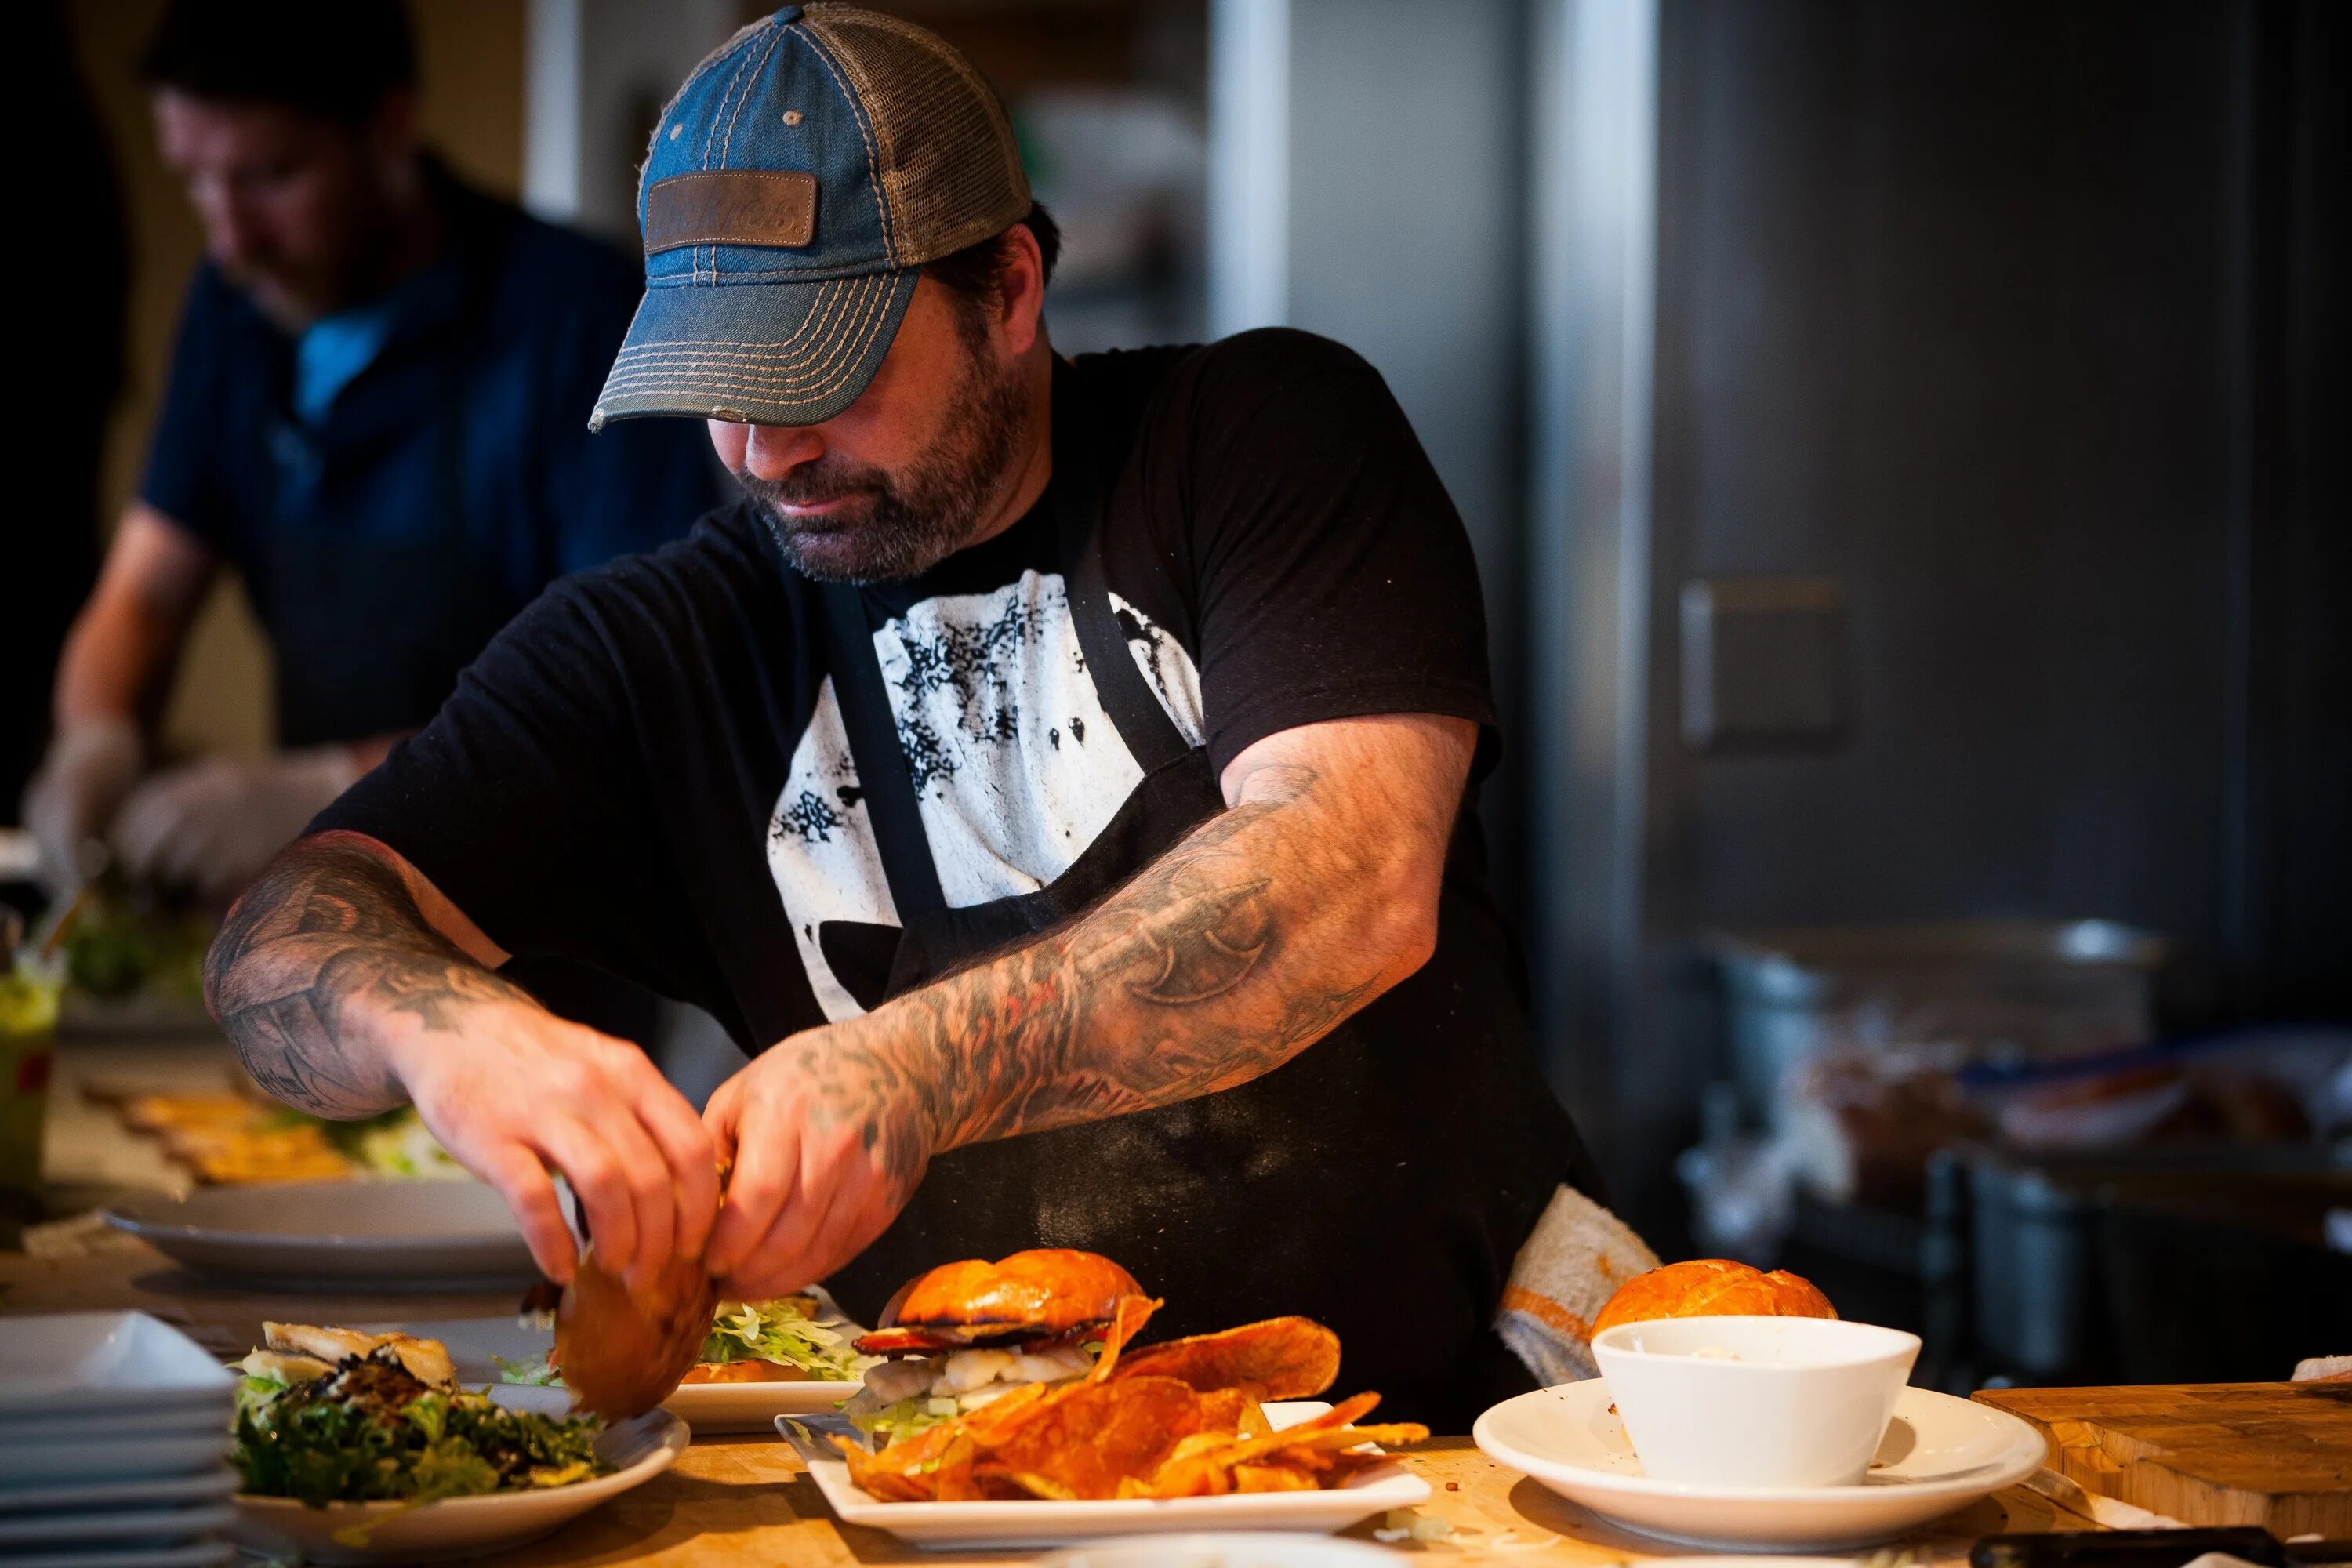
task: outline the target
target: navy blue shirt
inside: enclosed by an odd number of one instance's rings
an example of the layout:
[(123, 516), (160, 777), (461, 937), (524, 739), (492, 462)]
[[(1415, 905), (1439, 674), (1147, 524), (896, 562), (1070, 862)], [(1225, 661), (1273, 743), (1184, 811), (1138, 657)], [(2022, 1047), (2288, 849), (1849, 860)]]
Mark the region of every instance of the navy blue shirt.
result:
[(700, 426), (688, 420), (626, 421), (592, 437), (585, 422), (641, 290), (636, 267), (611, 247), (541, 222), (436, 173), (448, 239), (442, 255), (388, 295), (381, 344), (313, 419), (296, 414), (297, 343), (207, 263), (191, 286), (141, 493), (142, 500), (211, 546), (239, 572), (277, 655), (279, 742), (310, 745), (422, 727), (489, 637), (554, 578), (674, 539), (717, 500), (723, 482)]

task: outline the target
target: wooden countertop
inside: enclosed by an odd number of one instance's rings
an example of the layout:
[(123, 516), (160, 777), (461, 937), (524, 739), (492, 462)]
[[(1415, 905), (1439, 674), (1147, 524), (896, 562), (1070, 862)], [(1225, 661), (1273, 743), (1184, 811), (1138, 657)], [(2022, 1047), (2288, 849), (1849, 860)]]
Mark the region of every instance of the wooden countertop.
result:
[[(501, 1568), (571, 1563), (644, 1563), (700, 1568), (845, 1568), (848, 1564), (952, 1563), (963, 1568), (1034, 1563), (1040, 1554), (940, 1553), (908, 1546), (883, 1531), (837, 1522), (795, 1455), (781, 1439), (719, 1439), (695, 1442), (676, 1469), (530, 1547), (479, 1561)], [(1397, 1544), (1399, 1553), (1528, 1565), (1592, 1565), (1721, 1553), (1698, 1548), (1678, 1548), (1618, 1530), (1580, 1507), (1488, 1459), (1462, 1436), (1434, 1438), (1401, 1455), (1401, 1461), (1430, 1481), (1433, 1496), (1413, 1512), (1443, 1520), (1454, 1530), (1445, 1540)], [(1916, 1563), (1958, 1563), (1974, 1538), (1999, 1531), (2074, 1531), (2100, 1528), (2060, 1501), (2019, 1486), (1977, 1504), (1908, 1542)], [(1382, 1521), (1375, 1518), (1344, 1533), (1367, 1540)]]
[[(528, 1548), (475, 1561), (499, 1568), (564, 1563), (835, 1568), (847, 1564), (949, 1563), (974, 1567), (1035, 1561), (1036, 1554), (926, 1553), (881, 1531), (839, 1523), (790, 1447), (778, 1438), (752, 1436), (697, 1439), (674, 1469)], [(136, 1308), (171, 1322), (224, 1358), (256, 1343), (260, 1320), (370, 1321), (493, 1315), (511, 1309), (509, 1295), (338, 1296), (245, 1291), (205, 1280), (128, 1237), (109, 1237), (95, 1250), (60, 1258), (0, 1254), (0, 1314)], [(1399, 1456), (1430, 1482), (1433, 1496), (1416, 1511), (1452, 1526), (1445, 1540), (1399, 1543), (1399, 1552), (1530, 1565), (1619, 1563), (1702, 1554), (1624, 1532), (1480, 1454), (1465, 1436), (1442, 1436)], [(1917, 1563), (1958, 1564), (1974, 1538), (1997, 1531), (2097, 1530), (2096, 1504), (2071, 1485), (2046, 1475), (1979, 1502), (1906, 1542)], [(1347, 1532), (1366, 1539), (1383, 1521), (1375, 1518)]]
[[(779, 1438), (751, 1436), (697, 1439), (673, 1470), (596, 1510), (556, 1534), (515, 1552), (475, 1560), (488, 1568), (567, 1563), (838, 1568), (847, 1564), (949, 1563), (966, 1568), (1034, 1562), (1038, 1554), (926, 1553), (882, 1531), (838, 1522), (792, 1448)], [(356, 1322), (492, 1316), (512, 1310), (512, 1294), (332, 1295), (250, 1291), (205, 1279), (128, 1237), (99, 1230), (57, 1257), (0, 1252), (0, 1314), (137, 1309), (173, 1324), (226, 1359), (257, 1343), (262, 1319)], [(1399, 1542), (1398, 1552), (1528, 1565), (1622, 1563), (1709, 1553), (1633, 1536), (1482, 1456), (1465, 1436), (1440, 1436), (1399, 1457), (1431, 1483), (1433, 1496), (1414, 1512), (1445, 1521), (1453, 1532), (1440, 1541)], [(2048, 1473), (1976, 1504), (1906, 1542), (1912, 1563), (1958, 1564), (1975, 1537), (1997, 1531), (2098, 1530), (2101, 1501)], [(155, 1157), (108, 1117), (68, 1092), (51, 1119), (51, 1176), (70, 1188), (163, 1184), (140, 1163)], [(154, 1088), (165, 1068), (174, 1087), (199, 1087), (236, 1069), (225, 1048), (212, 1044), (64, 1052), (73, 1079), (119, 1075)], [(1375, 1518), (1346, 1532), (1366, 1540), (1383, 1521)]]

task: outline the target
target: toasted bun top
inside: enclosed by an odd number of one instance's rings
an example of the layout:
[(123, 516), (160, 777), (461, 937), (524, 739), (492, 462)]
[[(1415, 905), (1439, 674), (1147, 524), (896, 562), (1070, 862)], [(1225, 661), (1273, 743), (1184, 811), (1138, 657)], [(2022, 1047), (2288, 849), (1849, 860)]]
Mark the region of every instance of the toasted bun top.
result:
[(941, 1265), (907, 1282), (884, 1308), (878, 1327), (982, 1328), (1059, 1332), (1113, 1317), (1118, 1298), (1145, 1294), (1126, 1269), (1098, 1254), (1066, 1248), (1038, 1248), (1016, 1253), (992, 1264), (976, 1258)]
[(1593, 1322), (1594, 1333), (1623, 1322), (1690, 1316), (1788, 1316), (1834, 1319), (1838, 1315), (1824, 1295), (1803, 1278), (1779, 1269), (1767, 1274), (1743, 1263), (1723, 1259), (1697, 1259), (1664, 1266), (1631, 1279), (1614, 1293)]

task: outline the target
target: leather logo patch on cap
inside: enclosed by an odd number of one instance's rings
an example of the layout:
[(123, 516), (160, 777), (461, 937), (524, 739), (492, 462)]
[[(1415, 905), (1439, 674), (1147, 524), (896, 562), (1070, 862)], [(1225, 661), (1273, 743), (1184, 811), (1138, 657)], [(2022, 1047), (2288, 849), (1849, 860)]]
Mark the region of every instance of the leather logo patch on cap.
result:
[(779, 247), (804, 247), (814, 239), (817, 183), (814, 175), (803, 172), (720, 171), (673, 176), (655, 183), (647, 193), (644, 246), (648, 255), (691, 245), (738, 245)]

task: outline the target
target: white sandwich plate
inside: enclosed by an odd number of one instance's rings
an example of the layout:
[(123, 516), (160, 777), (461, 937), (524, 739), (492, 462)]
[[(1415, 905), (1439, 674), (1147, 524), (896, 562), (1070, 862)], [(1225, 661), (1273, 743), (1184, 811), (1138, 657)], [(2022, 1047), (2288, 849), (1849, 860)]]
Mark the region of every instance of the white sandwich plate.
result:
[[(237, 1517), (229, 1532), (239, 1543), (257, 1552), (324, 1565), (425, 1562), (470, 1556), (522, 1543), (551, 1531), (603, 1502), (648, 1481), (673, 1465), (689, 1440), (685, 1424), (667, 1412), (658, 1410), (608, 1426), (596, 1440), (599, 1457), (615, 1468), (608, 1475), (563, 1486), (444, 1500), (420, 1505), (395, 1502), (339, 1503), (313, 1509), (293, 1500), (236, 1494)], [(562, 1389), (501, 1385), (491, 1396), (506, 1406), (559, 1416), (568, 1412), (569, 1395)]]
[[(1279, 1531), (1332, 1532), (1388, 1510), (1415, 1506), (1432, 1494), (1427, 1481), (1394, 1463), (1364, 1471), (1340, 1488), (1325, 1490), (1268, 1492), (1153, 1500), (990, 1500), (943, 1502), (883, 1502), (851, 1482), (845, 1462), (811, 1422), (801, 1431), (790, 1418), (779, 1418), (775, 1425), (793, 1445), (829, 1505), (843, 1521), (881, 1529), (925, 1549), (1026, 1548), (1146, 1534)], [(1277, 1430), (1328, 1411), (1332, 1405), (1319, 1401), (1270, 1402), (1264, 1409)], [(845, 1423), (824, 1426), (845, 1432)]]
[(1616, 1415), (1606, 1381), (1598, 1379), (1525, 1394), (1486, 1411), (1474, 1426), (1474, 1439), (1483, 1453), (1628, 1530), (1675, 1542), (1781, 1551), (1843, 1549), (1879, 1542), (1945, 1515), (2033, 1473), (2045, 1460), (2045, 1440), (2024, 1421), (1987, 1406), (1914, 1386), (1903, 1389), (1870, 1472), (1856, 1485), (1801, 1488), (1730, 1488), (1673, 1484), (1646, 1477)]
[(184, 1196), (150, 1193), (123, 1200), (106, 1211), (108, 1223), (138, 1236), (192, 1269), (248, 1284), (295, 1290), (410, 1292), (519, 1288), (540, 1278), (526, 1244), (499, 1193), (478, 1181), (296, 1183), (199, 1188)]
[[(698, 1434), (768, 1432), (778, 1415), (829, 1415), (861, 1388), (861, 1383), (803, 1381), (681, 1384), (660, 1406), (683, 1419)], [(468, 1385), (500, 1383), (506, 1373), (499, 1361), (515, 1365), (542, 1358), (551, 1347), (551, 1331), (520, 1324), (510, 1317), (368, 1324), (369, 1332), (399, 1331), (440, 1341), (448, 1350), (458, 1381)], [(847, 1325), (843, 1331), (853, 1335), (859, 1331)], [(822, 1305), (831, 1308), (830, 1298), (820, 1298)]]

